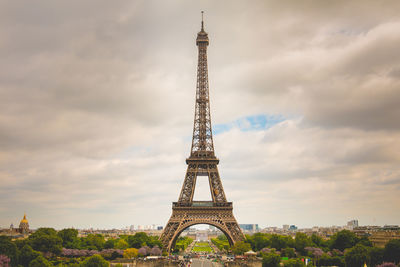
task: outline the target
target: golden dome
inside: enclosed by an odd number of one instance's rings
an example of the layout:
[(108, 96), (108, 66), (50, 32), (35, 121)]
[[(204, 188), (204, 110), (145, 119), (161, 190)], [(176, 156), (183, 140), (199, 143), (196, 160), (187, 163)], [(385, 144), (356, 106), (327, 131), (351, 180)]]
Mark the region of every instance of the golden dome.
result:
[(23, 223), (28, 223), (28, 220), (26, 218), (26, 214), (24, 214), (24, 216), (22, 220), (21, 219), (20, 224)]

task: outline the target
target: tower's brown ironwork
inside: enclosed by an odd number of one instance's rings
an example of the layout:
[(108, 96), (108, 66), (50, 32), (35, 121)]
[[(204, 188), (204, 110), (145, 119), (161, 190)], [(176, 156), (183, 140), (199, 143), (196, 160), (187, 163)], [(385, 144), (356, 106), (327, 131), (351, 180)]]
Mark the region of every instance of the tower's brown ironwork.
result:
[[(238, 224), (234, 218), (232, 202), (227, 202), (217, 167), (219, 161), (216, 157), (214, 151), (210, 113), (209, 90), (207, 62), (207, 47), (209, 43), (208, 34), (204, 31), (203, 12), (202, 13), (201, 31), (197, 35), (196, 44), (198, 47), (198, 61), (195, 112), (192, 143), (190, 156), (185, 160), (188, 166), (178, 202), (173, 202), (172, 209), (172, 215), (167, 224), (160, 238), (165, 249), (169, 251), (174, 247), (176, 240), (184, 229), (196, 224), (207, 224), (212, 225), (220, 229), (227, 237), (231, 246), (237, 241), (243, 240), (244, 236), (240, 229)], [(211, 193), (212, 201), (193, 201), (197, 176), (208, 176), (208, 179)]]

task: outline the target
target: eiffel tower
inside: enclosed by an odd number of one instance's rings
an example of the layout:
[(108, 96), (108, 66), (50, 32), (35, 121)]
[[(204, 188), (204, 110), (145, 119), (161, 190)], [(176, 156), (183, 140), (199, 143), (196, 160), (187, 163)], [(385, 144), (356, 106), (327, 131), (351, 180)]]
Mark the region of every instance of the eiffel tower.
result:
[[(211, 124), (209, 94), (208, 76), (207, 61), (207, 47), (209, 43), (208, 34), (204, 31), (203, 12), (202, 13), (201, 31), (197, 35), (196, 44), (198, 47), (198, 61), (195, 112), (192, 143), (190, 156), (185, 160), (188, 166), (178, 202), (173, 202), (172, 207), (172, 214), (160, 238), (164, 248), (169, 251), (174, 247), (177, 239), (183, 230), (195, 224), (206, 224), (214, 226), (221, 230), (226, 236), (232, 246), (235, 242), (245, 239), (234, 216), (232, 202), (227, 202), (217, 167), (219, 160), (215, 155), (214, 150)], [(211, 193), (212, 201), (193, 201), (196, 180), (198, 176), (208, 176), (208, 179)]]

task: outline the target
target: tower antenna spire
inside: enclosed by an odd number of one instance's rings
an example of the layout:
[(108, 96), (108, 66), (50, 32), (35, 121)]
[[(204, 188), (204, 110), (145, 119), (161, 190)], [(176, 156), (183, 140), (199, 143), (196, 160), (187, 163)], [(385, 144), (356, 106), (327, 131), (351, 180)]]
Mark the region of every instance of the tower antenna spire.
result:
[(204, 31), (204, 20), (203, 19), (204, 11), (201, 11), (202, 20), (201, 25), (201, 30)]

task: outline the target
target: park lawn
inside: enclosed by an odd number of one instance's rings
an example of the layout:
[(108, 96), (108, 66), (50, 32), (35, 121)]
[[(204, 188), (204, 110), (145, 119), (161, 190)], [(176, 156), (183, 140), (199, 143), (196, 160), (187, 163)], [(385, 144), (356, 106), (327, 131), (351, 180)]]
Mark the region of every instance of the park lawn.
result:
[(208, 242), (197, 242), (192, 249), (193, 252), (211, 252), (209, 253), (213, 252), (213, 250)]
[(196, 246), (203, 247), (209, 247), (209, 243), (207, 242), (198, 242), (194, 245)]
[(209, 253), (213, 252), (212, 248), (209, 246), (205, 247), (207, 246), (194, 246), (192, 249), (193, 252), (211, 252)]

